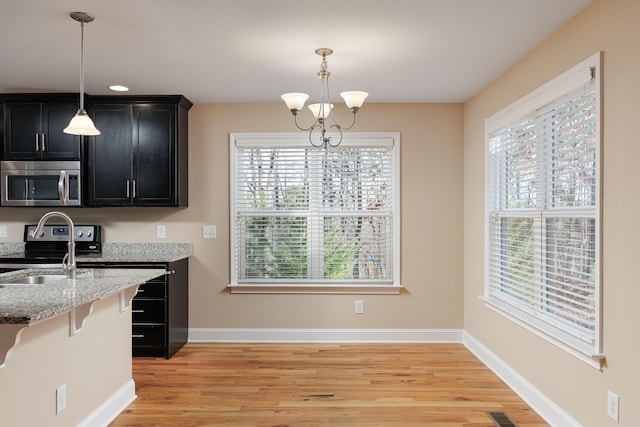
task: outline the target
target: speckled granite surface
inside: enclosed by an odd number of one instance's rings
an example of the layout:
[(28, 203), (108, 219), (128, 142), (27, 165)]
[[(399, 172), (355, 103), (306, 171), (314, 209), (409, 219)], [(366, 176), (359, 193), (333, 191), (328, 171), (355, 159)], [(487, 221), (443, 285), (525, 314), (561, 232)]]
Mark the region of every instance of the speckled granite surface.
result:
[(171, 262), (192, 256), (192, 243), (103, 243), (102, 253), (102, 257), (77, 257), (77, 261), (120, 262)]
[(24, 252), (24, 243), (20, 242), (18, 243), (11, 242), (7, 243), (0, 243), (0, 256), (9, 255), (17, 253), (21, 253)]
[(153, 278), (166, 274), (164, 269), (110, 269), (78, 269), (76, 279), (70, 280), (65, 277), (45, 284), (29, 286), (15, 286), (7, 285), (3, 287), (2, 283), (14, 278), (44, 274), (65, 274), (60, 270), (26, 269), (0, 274), (0, 324), (30, 324), (65, 313), (84, 304), (92, 302), (114, 294), (133, 286), (141, 284)]
[[(102, 256), (76, 256), (76, 262), (171, 262), (192, 256), (192, 243), (103, 243)], [(0, 257), (19, 257), (24, 256), (24, 243), (0, 243)]]

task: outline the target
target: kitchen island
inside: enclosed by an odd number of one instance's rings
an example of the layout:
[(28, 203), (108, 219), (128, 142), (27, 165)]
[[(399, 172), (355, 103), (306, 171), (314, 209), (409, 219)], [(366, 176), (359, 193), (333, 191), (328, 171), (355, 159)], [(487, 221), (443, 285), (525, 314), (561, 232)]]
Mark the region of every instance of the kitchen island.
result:
[(20, 426), (36, 426), (105, 425), (125, 408), (135, 397), (135, 387), (131, 372), (131, 313), (130, 304), (139, 284), (165, 274), (163, 269), (78, 269), (76, 279), (56, 278), (45, 284), (28, 286), (2, 286), (3, 282), (24, 276), (63, 274), (55, 270), (26, 269), (0, 274), (0, 381), (0, 411), (3, 425)]
[[(127, 243), (111, 242), (102, 244), (100, 250), (76, 254), (77, 267), (114, 269), (119, 268), (159, 268), (167, 270), (170, 274), (143, 284), (133, 302), (133, 329), (131, 335), (133, 343), (133, 357), (160, 357), (171, 358), (188, 340), (189, 295), (188, 259), (192, 254), (192, 243)], [(36, 249), (32, 240), (28, 243), (20, 242), (0, 243), (0, 273), (4, 267), (8, 270), (16, 266), (22, 267), (34, 262), (43, 262), (41, 247)], [(62, 253), (54, 252), (51, 257), (46, 257), (45, 262), (61, 263)], [(31, 245), (28, 252), (26, 244)], [(35, 259), (29, 254), (35, 254)]]

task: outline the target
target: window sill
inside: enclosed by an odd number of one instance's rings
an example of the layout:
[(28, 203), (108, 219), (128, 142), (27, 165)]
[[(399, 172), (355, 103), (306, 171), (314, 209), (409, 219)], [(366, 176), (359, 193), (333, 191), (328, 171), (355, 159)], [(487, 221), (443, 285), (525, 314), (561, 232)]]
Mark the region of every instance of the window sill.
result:
[(546, 341), (592, 367), (598, 370), (602, 370), (604, 364), (606, 359), (604, 354), (599, 354), (587, 352), (582, 349), (576, 347), (540, 328), (508, 310), (500, 305), (495, 303), (484, 296), (480, 296), (480, 299), (484, 301), (486, 307), (509, 320), (513, 322)]
[(404, 287), (399, 285), (341, 285), (337, 284), (333, 285), (321, 284), (302, 285), (290, 284), (229, 284), (227, 287), (232, 294), (380, 294), (399, 295)]

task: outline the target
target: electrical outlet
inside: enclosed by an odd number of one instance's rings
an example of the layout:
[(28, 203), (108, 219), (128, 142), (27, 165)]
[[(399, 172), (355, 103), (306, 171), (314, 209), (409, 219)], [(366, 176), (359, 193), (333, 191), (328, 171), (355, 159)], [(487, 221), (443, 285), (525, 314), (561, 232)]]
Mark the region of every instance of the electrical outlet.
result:
[(159, 239), (164, 239), (166, 236), (166, 229), (165, 225), (157, 225), (156, 230), (156, 237)]
[(364, 314), (364, 300), (355, 300), (355, 304), (354, 311), (355, 314)]
[(62, 385), (56, 389), (56, 414), (60, 413), (65, 409), (67, 405), (67, 401), (66, 384)]
[(202, 237), (205, 239), (215, 239), (216, 237), (216, 226), (209, 226), (203, 225), (202, 228)]
[(608, 390), (607, 411), (609, 417), (617, 422), (619, 421), (619, 396), (612, 392)]
[(7, 226), (5, 225), (0, 225), (0, 237), (7, 237)]

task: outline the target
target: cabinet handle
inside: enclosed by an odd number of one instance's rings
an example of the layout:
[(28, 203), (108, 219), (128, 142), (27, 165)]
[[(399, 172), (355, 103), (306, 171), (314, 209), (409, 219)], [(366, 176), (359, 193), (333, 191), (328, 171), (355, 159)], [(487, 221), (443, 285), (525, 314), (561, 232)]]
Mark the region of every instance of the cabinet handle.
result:
[(134, 180), (132, 181), (133, 185), (133, 198), (137, 197), (136, 196), (136, 180)]
[(41, 144), (41, 150), (42, 152), (46, 151), (45, 142), (46, 138), (46, 134), (44, 133), (42, 133)]
[(146, 311), (144, 310), (132, 310), (132, 313), (143, 313)]
[(35, 150), (36, 152), (39, 151), (39, 136), (37, 132), (35, 135)]
[(126, 180), (126, 197), (129, 198), (130, 196), (130, 181), (128, 180)]
[(60, 172), (58, 183), (58, 193), (59, 199), (62, 204), (64, 204), (66, 197), (67, 193), (67, 189), (66, 170), (65, 172), (64, 170)]
[(133, 337), (131, 338), (142, 338), (146, 337), (142, 334), (135, 334), (131, 336)]

